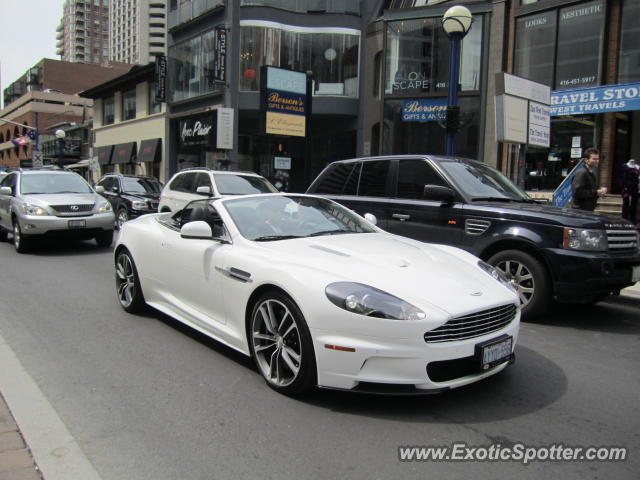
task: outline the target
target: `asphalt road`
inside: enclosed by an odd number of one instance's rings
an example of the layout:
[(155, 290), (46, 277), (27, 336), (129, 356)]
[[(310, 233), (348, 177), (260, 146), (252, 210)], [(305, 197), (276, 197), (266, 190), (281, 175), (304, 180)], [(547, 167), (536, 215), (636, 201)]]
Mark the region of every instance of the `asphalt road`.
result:
[[(154, 311), (135, 317), (121, 310), (115, 296), (111, 249), (97, 249), (92, 241), (68, 246), (55, 245), (28, 255), (17, 255), (10, 243), (0, 243), (0, 332), (51, 404), (103, 479), (143, 480), (148, 479), (375, 479), (490, 478), (637, 479), (640, 468), (640, 416), (637, 411), (640, 389), (640, 301), (620, 299), (589, 307), (558, 307), (543, 320), (522, 324), (516, 364), (487, 381), (440, 395), (424, 397), (375, 397), (320, 390), (299, 400), (278, 395), (267, 387), (250, 360)], [(535, 447), (556, 444), (568, 446), (624, 446), (630, 450), (625, 462), (535, 462), (526, 466), (516, 462), (399, 462), (399, 445), (440, 446), (456, 442), (477, 446), (526, 444)]]

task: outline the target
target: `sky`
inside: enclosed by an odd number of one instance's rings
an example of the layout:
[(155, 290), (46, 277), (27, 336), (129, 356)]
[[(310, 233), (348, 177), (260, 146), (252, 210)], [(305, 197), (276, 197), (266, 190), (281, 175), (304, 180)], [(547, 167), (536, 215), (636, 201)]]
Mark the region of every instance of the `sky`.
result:
[(62, 17), (62, 7), (65, 0), (0, 0), (2, 11), (0, 15), (0, 88), (3, 90), (16, 80), (30, 68), (43, 58), (60, 59), (56, 52), (56, 28)]

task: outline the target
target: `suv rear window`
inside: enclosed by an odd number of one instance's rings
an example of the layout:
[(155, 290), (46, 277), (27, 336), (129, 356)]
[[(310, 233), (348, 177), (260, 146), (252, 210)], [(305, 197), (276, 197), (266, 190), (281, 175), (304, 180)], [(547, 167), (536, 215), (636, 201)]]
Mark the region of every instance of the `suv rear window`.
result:
[(386, 160), (374, 161), (363, 162), (362, 171), (360, 176), (360, 180), (358, 192), (358, 196), (363, 196), (384, 197), (386, 194), (386, 187), (390, 162)]
[(265, 179), (260, 177), (244, 175), (222, 174), (214, 174), (214, 179), (219, 193), (223, 195), (271, 193), (276, 193), (278, 190)]

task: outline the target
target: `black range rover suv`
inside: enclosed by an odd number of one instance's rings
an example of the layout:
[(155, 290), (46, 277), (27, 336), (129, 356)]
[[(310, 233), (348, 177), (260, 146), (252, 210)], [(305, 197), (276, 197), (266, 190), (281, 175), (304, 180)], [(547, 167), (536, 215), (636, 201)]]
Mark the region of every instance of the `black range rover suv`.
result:
[(98, 192), (109, 200), (115, 213), (116, 221), (116, 228), (120, 228), (124, 222), (128, 220), (144, 214), (153, 213), (157, 213), (158, 209), (160, 193), (162, 189), (162, 185), (155, 177), (147, 176), (126, 175), (115, 173), (109, 173), (102, 177), (96, 185), (96, 187), (102, 187)]
[(377, 219), (377, 225), (387, 231), (419, 240), (456, 246), (468, 251), (503, 270), (517, 286), (523, 306), (524, 316), (532, 317), (543, 313), (551, 301), (589, 303), (596, 302), (640, 280), (640, 256), (638, 234), (634, 225), (618, 217), (542, 204), (529, 197), (500, 172), (480, 162), (459, 158), (417, 155), (402, 155), (337, 161), (331, 164), (314, 180), (306, 192), (326, 196), (363, 215), (371, 212)]

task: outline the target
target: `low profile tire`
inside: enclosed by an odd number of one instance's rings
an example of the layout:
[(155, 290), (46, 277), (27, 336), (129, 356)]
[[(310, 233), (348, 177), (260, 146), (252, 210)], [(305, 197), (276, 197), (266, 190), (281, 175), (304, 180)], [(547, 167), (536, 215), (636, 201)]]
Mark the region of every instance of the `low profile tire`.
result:
[(111, 246), (111, 245), (113, 241), (113, 231), (109, 231), (98, 234), (95, 238), (96, 242), (98, 246), (98, 247), (105, 248)]
[(18, 220), (14, 218), (13, 231), (13, 240), (15, 249), (17, 253), (26, 253), (30, 250), (31, 244), (31, 240), (23, 234)]
[(550, 279), (546, 269), (540, 261), (528, 253), (517, 250), (507, 250), (498, 253), (489, 258), (488, 263), (498, 268), (504, 272), (511, 278), (517, 289), (521, 303), (523, 317), (532, 318), (545, 312), (552, 300), (551, 293)]
[(129, 251), (124, 249), (119, 252), (116, 258), (115, 268), (116, 272), (116, 289), (119, 302), (123, 309), (129, 313), (138, 313), (144, 310), (146, 305), (136, 267)]
[(129, 216), (127, 210), (122, 208), (118, 210), (116, 218), (116, 229), (120, 230), (125, 222), (129, 220)]
[(251, 353), (258, 368), (269, 386), (277, 392), (287, 395), (297, 395), (307, 392), (317, 384), (316, 362), (310, 333), (304, 317), (295, 303), (287, 295), (275, 290), (266, 293), (260, 297), (254, 305), (250, 319), (248, 337)]

